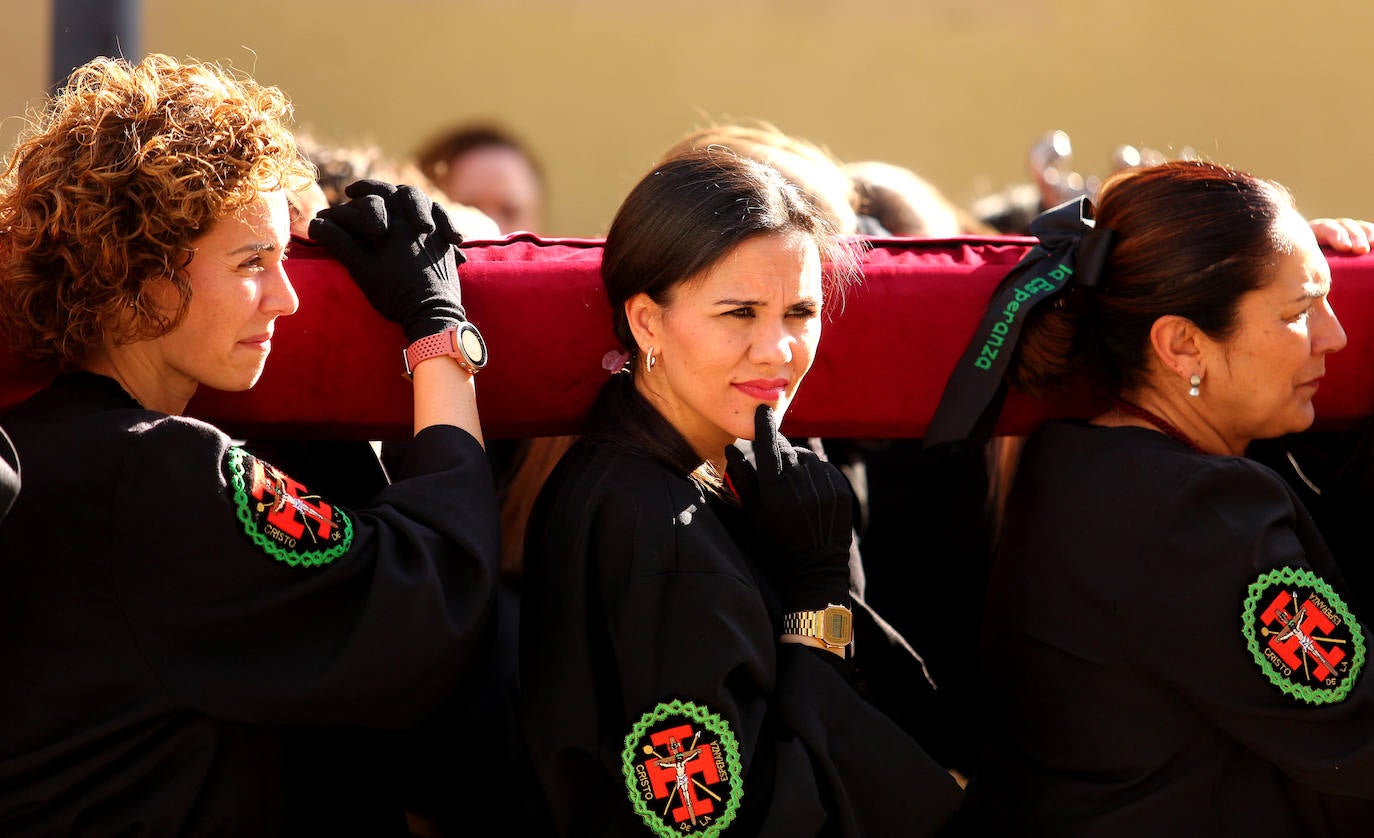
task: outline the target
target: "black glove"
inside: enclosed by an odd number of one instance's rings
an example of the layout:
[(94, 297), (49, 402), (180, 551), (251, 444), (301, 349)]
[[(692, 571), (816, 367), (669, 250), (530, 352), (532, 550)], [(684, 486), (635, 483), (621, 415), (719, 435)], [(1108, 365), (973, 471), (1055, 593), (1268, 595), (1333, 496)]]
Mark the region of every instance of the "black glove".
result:
[(830, 604), (849, 605), (849, 554), (852, 535), (853, 493), (840, 471), (808, 449), (793, 446), (778, 432), (775, 415), (769, 405), (760, 405), (756, 410), (754, 449), (757, 467), (752, 466), (735, 446), (726, 446), (727, 476), (740, 500), (744, 516), (755, 530), (758, 558), (776, 586), (785, 612), (820, 609)]
[(435, 205), (423, 191), (411, 186), (396, 186), (376, 180), (361, 180), (349, 185), (345, 191), (351, 200), (346, 204), (321, 210), (310, 224), (309, 234), (345, 266), (372, 306), (386, 318), (401, 325), (410, 343), (436, 333), (465, 320), (456, 266), (465, 260), (455, 247), (463, 239), (442, 207)]

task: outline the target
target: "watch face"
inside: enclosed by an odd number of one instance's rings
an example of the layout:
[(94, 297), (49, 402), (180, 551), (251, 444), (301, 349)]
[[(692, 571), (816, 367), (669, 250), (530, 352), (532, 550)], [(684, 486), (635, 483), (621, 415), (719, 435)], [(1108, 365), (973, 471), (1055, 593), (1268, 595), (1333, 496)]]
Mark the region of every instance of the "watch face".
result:
[(464, 327), (459, 330), (458, 337), (460, 344), (460, 349), (470, 364), (477, 368), (485, 365), (487, 358), (487, 352), (484, 341), (477, 329), (469, 324), (464, 324)]
[(848, 609), (841, 607), (829, 607), (822, 613), (821, 638), (824, 642), (830, 645), (845, 645), (850, 642), (852, 635), (852, 614)]

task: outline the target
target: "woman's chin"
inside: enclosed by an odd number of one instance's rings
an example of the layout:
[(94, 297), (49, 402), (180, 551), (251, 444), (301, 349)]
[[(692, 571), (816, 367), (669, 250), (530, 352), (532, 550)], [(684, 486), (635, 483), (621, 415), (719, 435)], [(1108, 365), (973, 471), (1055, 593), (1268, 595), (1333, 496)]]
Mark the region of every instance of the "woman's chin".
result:
[(1315, 408), (1309, 399), (1302, 407), (1301, 415), (1295, 423), (1295, 427), (1288, 433), (1296, 433), (1308, 430), (1314, 424), (1316, 417)]
[(200, 380), (199, 385), (226, 392), (240, 392), (248, 390), (255, 386), (261, 377), (264, 368), (260, 366), (250, 371), (243, 371), (216, 377), (214, 380)]
[(1275, 421), (1272, 425), (1265, 428), (1263, 435), (1253, 437), (1257, 439), (1272, 439), (1309, 430), (1315, 422), (1316, 414), (1312, 401), (1308, 400), (1292, 410), (1285, 421)]

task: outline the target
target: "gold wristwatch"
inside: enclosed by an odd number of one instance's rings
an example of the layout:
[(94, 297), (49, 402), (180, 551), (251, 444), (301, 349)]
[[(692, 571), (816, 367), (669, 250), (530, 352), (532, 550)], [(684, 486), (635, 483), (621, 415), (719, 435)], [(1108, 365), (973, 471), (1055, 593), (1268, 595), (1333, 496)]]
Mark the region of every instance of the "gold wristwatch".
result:
[(843, 605), (830, 604), (824, 610), (792, 612), (785, 614), (782, 621), (782, 631), (786, 634), (791, 634), (818, 639), (829, 649), (843, 649), (847, 652), (852, 640), (853, 619), (851, 610)]

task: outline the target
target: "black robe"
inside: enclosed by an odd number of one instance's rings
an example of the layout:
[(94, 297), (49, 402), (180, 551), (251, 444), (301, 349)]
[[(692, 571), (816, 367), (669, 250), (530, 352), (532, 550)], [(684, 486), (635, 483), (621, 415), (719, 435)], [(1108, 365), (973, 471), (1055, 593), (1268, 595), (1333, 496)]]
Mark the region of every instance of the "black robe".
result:
[(1274, 471), (1244, 458), (1203, 455), (1155, 431), (1052, 421), (1030, 441), (1021, 462), (987, 596), (983, 638), (990, 751), (971, 784), (966, 814), (982, 831), (1022, 835), (1374, 835), (1374, 683), (1365, 661), (1370, 639), (1351, 606), (1347, 586), (1301, 502)]
[[(143, 410), (109, 377), (65, 375), (4, 418), (24, 466), (24, 489), (0, 532), (0, 834), (279, 834), (287, 829), (287, 803), (313, 799), (323, 778), (344, 775), (334, 766), (292, 774), (286, 789), (288, 732), (305, 725), (404, 728), (426, 718), (458, 689), (466, 669), (490, 647), (499, 533), (489, 465), (477, 440), (452, 425), (431, 427), (418, 434), (396, 480), (363, 508), (344, 509), (244, 450), (205, 422)], [(363, 766), (383, 777), (398, 765)]]
[(778, 642), (780, 615), (774, 593), (741, 547), (735, 511), (719, 499), (706, 499), (690, 480), (616, 446), (581, 440), (554, 470), (537, 503), (528, 529), (521, 634), (522, 719), (537, 774), (562, 835), (692, 834), (723, 825), (727, 835), (930, 835), (947, 822), (961, 797), (957, 784), (899, 726), (862, 699), (848, 679), (846, 663), (825, 650)]

